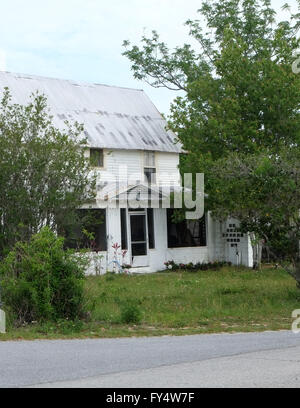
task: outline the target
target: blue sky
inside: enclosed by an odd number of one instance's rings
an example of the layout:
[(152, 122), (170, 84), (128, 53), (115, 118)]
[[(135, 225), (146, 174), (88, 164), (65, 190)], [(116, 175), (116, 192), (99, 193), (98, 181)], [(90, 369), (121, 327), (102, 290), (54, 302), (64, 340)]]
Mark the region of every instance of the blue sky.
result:
[[(129, 39), (136, 44), (142, 35), (155, 29), (160, 33), (162, 39), (172, 47), (188, 41), (187, 30), (182, 24), (189, 18), (196, 18), (196, 10), (201, 6), (201, 1), (196, 0), (52, 0), (6, 0), (1, 2), (0, 49), (0, 70), (101, 83), (128, 87), (143, 88), (162, 112), (167, 112), (169, 104), (176, 94), (162, 89), (157, 90), (133, 79), (129, 62), (121, 55), (123, 39)], [(272, 0), (273, 6), (281, 14), (280, 8), (287, 0)], [(296, 6), (296, 0), (288, 0), (291, 5)]]

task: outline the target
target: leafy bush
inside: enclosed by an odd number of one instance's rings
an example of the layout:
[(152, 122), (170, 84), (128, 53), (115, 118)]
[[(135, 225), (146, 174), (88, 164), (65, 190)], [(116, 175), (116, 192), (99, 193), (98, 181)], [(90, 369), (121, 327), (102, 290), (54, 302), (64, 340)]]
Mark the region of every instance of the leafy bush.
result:
[(47, 321), (43, 322), (38, 326), (37, 331), (42, 334), (50, 334), (59, 333), (65, 335), (70, 335), (75, 333), (79, 333), (83, 328), (85, 323), (81, 320), (73, 320), (73, 321), (65, 319), (59, 319), (55, 322), (51, 321)]
[(133, 299), (127, 299), (127, 300), (121, 303), (120, 302), (121, 316), (121, 320), (120, 318), (121, 323), (129, 324), (132, 323), (136, 324), (140, 323), (142, 318), (142, 314), (139, 306), (137, 301)]
[(116, 275), (112, 272), (107, 272), (105, 276), (105, 280), (108, 281), (112, 281), (116, 279)]
[(65, 251), (63, 247), (64, 242), (63, 238), (58, 237), (46, 226), (28, 242), (18, 242), (13, 249), (4, 260), (0, 266), (0, 282), (2, 294), (2, 299), (6, 308), (13, 316), (14, 321), (19, 324), (37, 321), (64, 319), (74, 320), (80, 318), (84, 311), (84, 271), (87, 264), (85, 257), (75, 255), (73, 251)]

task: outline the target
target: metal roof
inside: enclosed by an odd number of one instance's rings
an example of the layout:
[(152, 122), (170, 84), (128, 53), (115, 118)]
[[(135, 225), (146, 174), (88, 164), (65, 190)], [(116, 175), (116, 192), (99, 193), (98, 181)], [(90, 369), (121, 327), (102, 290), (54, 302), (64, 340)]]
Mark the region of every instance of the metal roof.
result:
[(165, 130), (166, 122), (143, 90), (132, 89), (105, 85), (85, 83), (73, 81), (10, 73), (6, 72), (0, 72), (0, 97), (4, 87), (8, 87), (12, 95), (13, 103), (24, 104), (28, 103), (31, 94), (38, 91), (46, 96), (53, 118), (54, 125), (61, 130), (65, 128), (65, 121), (76, 121), (83, 124), (90, 147), (119, 149), (150, 150), (181, 153), (181, 144), (175, 144), (176, 136), (173, 132)]

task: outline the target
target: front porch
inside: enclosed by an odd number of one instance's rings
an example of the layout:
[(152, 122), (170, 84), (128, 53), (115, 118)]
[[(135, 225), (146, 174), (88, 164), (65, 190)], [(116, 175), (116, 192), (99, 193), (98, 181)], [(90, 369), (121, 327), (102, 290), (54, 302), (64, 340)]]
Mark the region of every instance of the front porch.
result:
[[(112, 271), (116, 269), (116, 259), (118, 264), (124, 264), (131, 265), (131, 272), (141, 273), (154, 272), (165, 269), (165, 262), (172, 260), (178, 263), (190, 263), (207, 262), (210, 260), (209, 251), (209, 235), (207, 222), (200, 221), (196, 220), (195, 223), (200, 223), (202, 236), (199, 238), (199, 233), (200, 227), (194, 229), (197, 234), (191, 247), (187, 242), (184, 247), (179, 247), (180, 243), (174, 243), (174, 237), (170, 236), (172, 231), (168, 220), (167, 209), (160, 208), (135, 210), (115, 208), (117, 209), (106, 208), (106, 217), (107, 250), (98, 252), (97, 254), (91, 255), (94, 260), (89, 270), (89, 274), (95, 274), (97, 269), (95, 265), (97, 262), (102, 266), (98, 267), (98, 273), (104, 273), (107, 271)], [(189, 243), (191, 240), (191, 232), (189, 229)]]

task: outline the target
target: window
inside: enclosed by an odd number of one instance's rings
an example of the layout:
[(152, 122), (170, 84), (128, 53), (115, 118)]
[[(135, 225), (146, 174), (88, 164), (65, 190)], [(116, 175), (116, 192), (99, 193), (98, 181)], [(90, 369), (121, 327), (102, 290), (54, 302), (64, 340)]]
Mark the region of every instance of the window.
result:
[(171, 209), (167, 209), (167, 219), (168, 241), (168, 248), (191, 247), (206, 246), (206, 223), (205, 216), (198, 220), (184, 220), (178, 223), (173, 223), (172, 216), (175, 210)]
[(154, 227), (154, 225), (153, 209), (148, 207), (147, 211), (148, 230), (149, 249), (154, 249), (155, 247)]
[(144, 154), (144, 166), (147, 167), (155, 167), (155, 152), (153, 151), (145, 151)]
[(145, 182), (151, 184), (151, 183), (154, 184), (156, 183), (156, 169), (154, 168), (144, 168)]
[(156, 183), (156, 169), (155, 156), (155, 152), (153, 151), (145, 151), (144, 154), (144, 168), (145, 182), (149, 184), (152, 183)]
[(65, 238), (65, 247), (75, 249), (89, 249), (93, 251), (107, 251), (106, 222), (106, 213), (105, 209), (83, 209), (77, 211), (76, 217), (70, 225), (64, 226), (63, 230), (63, 234)]
[(103, 149), (90, 148), (90, 165), (93, 167), (103, 167), (104, 160)]

